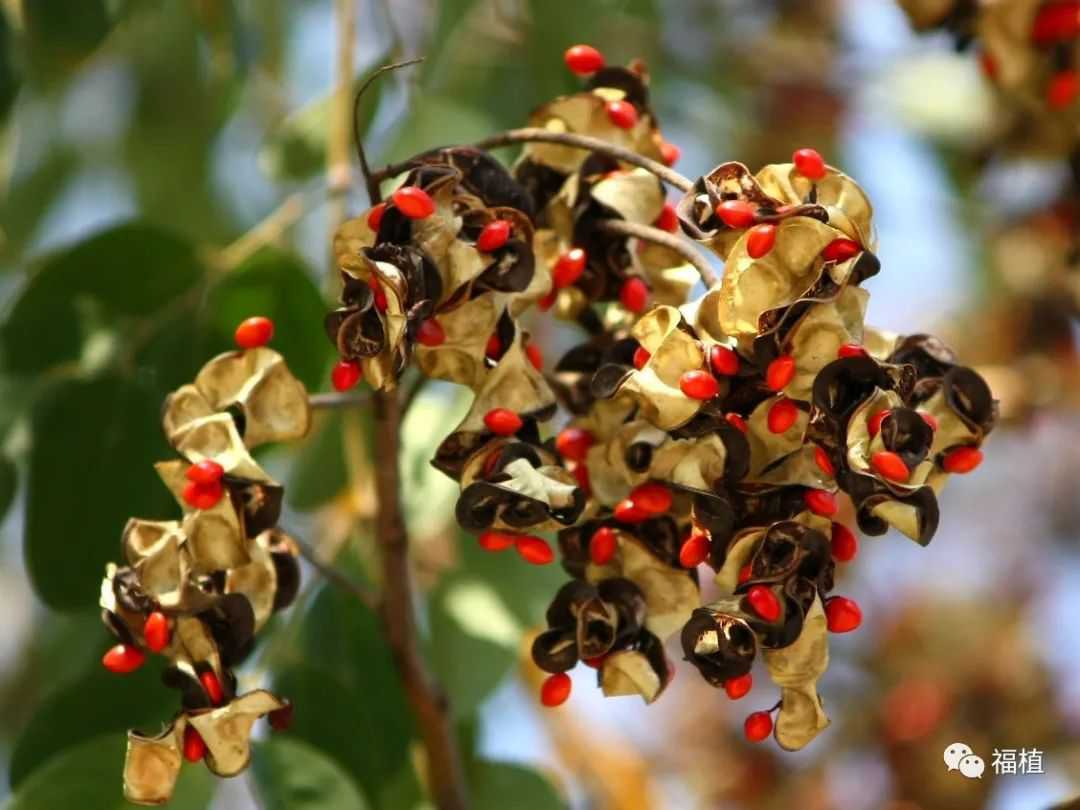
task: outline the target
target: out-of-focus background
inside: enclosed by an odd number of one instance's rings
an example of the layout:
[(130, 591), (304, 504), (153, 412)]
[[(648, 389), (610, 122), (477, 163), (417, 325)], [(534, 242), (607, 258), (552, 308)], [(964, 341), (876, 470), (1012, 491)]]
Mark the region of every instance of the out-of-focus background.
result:
[[(560, 58), (569, 44), (592, 42), (614, 63), (644, 57), (663, 134), (683, 149), (678, 170), (695, 177), (721, 161), (784, 162), (795, 147), (814, 146), (862, 183), (875, 204), (883, 272), (870, 282), (870, 322), (893, 331), (941, 333), (988, 372), (1007, 417), (986, 445), (986, 463), (943, 493), (941, 529), (926, 549), (895, 534), (867, 539), (837, 587), (863, 605), (864, 627), (831, 643), (832, 665), (821, 686), (834, 725), (798, 755), (741, 740), (745, 712), (684, 666), (661, 700), (649, 708), (635, 698), (604, 700), (580, 671), (570, 703), (555, 711), (540, 709), (526, 642), (563, 575), (483, 553), (453, 528), (454, 485), (426, 464), (465, 403), (453, 387), (427, 386), (405, 423), (406, 493), (430, 659), (450, 691), (478, 808), (844, 808), (1027, 810), (1065, 802), (1080, 794), (1080, 490), (1080, 415), (1075, 406), (1075, 326), (1017, 299), (1033, 243), (1003, 253), (995, 240), (1049, 208), (1070, 182), (1064, 160), (993, 152), (993, 92), (972, 53), (957, 53), (945, 34), (916, 35), (894, 0), (296, 0), (290, 3), (243, 0), (4, 0), (0, 20), (0, 508), (0, 794), (19, 808), (119, 808), (124, 728), (167, 721), (177, 701), (150, 670), (118, 681), (98, 664), (109, 640), (97, 617), (97, 584), (128, 516), (166, 517), (169, 502), (150, 465), (168, 454), (156, 413), (162, 397), (228, 344), (233, 323), (254, 311), (276, 318), (279, 348), (311, 390), (326, 390), (331, 348), (322, 331), (330, 223), (367, 205), (358, 176), (342, 197), (331, 104), (335, 76), (361, 76), (386, 61), (423, 54), (426, 63), (383, 80), (360, 108), (369, 157), (379, 163), (522, 124), (535, 105), (580, 86)], [(412, 724), (373, 616), (308, 570), (299, 603), (271, 624), (241, 678), (250, 685), (272, 680), (296, 702), (297, 722), (286, 743), (260, 746), (249, 775), (219, 783), (189, 765), (174, 805), (186, 808), (320, 807), (405, 809), (421, 806)], [(362, 415), (331, 413), (301, 446), (275, 449), (264, 462), (288, 487), (285, 524), (353, 577), (364, 577), (372, 554), (369, 426)], [(1043, 773), (998, 774), (990, 768), (994, 750), (1039, 750)], [(988, 763), (981, 780), (946, 771), (941, 752), (961, 740)], [(571, 337), (536, 324), (550, 363)], [(316, 797), (307, 804), (281, 804), (281, 795)], [(1028, 339), (1052, 321), (1052, 338)]]

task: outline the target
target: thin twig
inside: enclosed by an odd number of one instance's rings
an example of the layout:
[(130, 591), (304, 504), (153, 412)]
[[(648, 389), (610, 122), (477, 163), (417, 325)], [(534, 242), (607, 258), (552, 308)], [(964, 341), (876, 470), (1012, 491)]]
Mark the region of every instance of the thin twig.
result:
[(665, 246), (677, 252), (696, 268), (706, 286), (712, 288), (718, 280), (714, 270), (705, 258), (691, 243), (675, 234), (657, 228), (616, 219), (599, 220), (596, 225), (599, 229), (616, 234), (635, 237)]
[(468, 806), (461, 762), (446, 695), (429, 670), (421, 654), (414, 612), (413, 588), (408, 556), (408, 541), (400, 497), (400, 478), (398, 469), (401, 404), (395, 391), (375, 393), (375, 435), (377, 464), (375, 469), (378, 510), (376, 524), (381, 559), (383, 600), (381, 614), (388, 642), (421, 733), (426, 755), (427, 782), (434, 803), (441, 810), (463, 810)]
[[(474, 144), (475, 148), (487, 150), (518, 143), (533, 142), (544, 142), (596, 152), (647, 170), (672, 186), (686, 192), (694, 188), (691, 180), (667, 166), (628, 149), (614, 145), (598, 138), (572, 133), (551, 131), (540, 128), (521, 128), (506, 131), (493, 135)], [(377, 182), (396, 175), (414, 166), (416, 157), (383, 168), (372, 175)]]
[(351, 183), (350, 158), (351, 148), (350, 139), (352, 130), (350, 113), (354, 68), (354, 49), (356, 26), (356, 0), (335, 0), (335, 19), (337, 38), (334, 93), (327, 135), (327, 161), (326, 165), (329, 209), (330, 243), (346, 214), (346, 199)]
[(369, 404), (372, 399), (370, 391), (354, 391), (352, 392), (327, 392), (308, 395), (311, 409), (331, 409), (357, 407)]
[(352, 113), (353, 136), (361, 170), (372, 207), (382, 200), (379, 182), (373, 175), (367, 160), (363, 144), (362, 134), (360, 130), (359, 113), (361, 101), (367, 89), (379, 78), (384, 74), (404, 67), (417, 64), (423, 61), (422, 57), (384, 65), (379, 68), (366, 78), (355, 94)]
[(226, 272), (240, 265), (265, 245), (278, 243), (289, 229), (305, 214), (314, 200), (325, 193), (325, 188), (321, 185), (309, 192), (299, 191), (290, 195), (262, 220), (231, 243), (218, 251), (214, 257), (214, 264), (217, 269)]
[(320, 560), (314, 550), (303, 541), (292, 535), (293, 542), (295, 542), (301, 556), (306, 560), (330, 583), (355, 596), (372, 610), (378, 610), (378, 599), (374, 591), (356, 582), (329, 564)]

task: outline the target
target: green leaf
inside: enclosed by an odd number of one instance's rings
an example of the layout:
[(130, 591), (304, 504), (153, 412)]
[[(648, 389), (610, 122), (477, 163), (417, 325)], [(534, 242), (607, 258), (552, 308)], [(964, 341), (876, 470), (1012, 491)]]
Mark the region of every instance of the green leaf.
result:
[(532, 770), (514, 764), (486, 761), (475, 762), (470, 771), (470, 784), (473, 806), (479, 810), (503, 810), (511, 806), (515, 810), (557, 810), (568, 807), (565, 799), (559, 795), (550, 782)]
[[(66, 750), (52, 758), (21, 783), (3, 810), (55, 810), (59, 808), (76, 808), (88, 810), (131, 810), (132, 806), (122, 796), (122, 776), (126, 742), (123, 735), (108, 735), (94, 738)], [(204, 810), (210, 803), (216, 783), (206, 768), (187, 766), (182, 769), (169, 810)]]
[[(154, 729), (170, 720), (178, 704), (178, 693), (163, 686), (160, 680), (160, 668), (149, 665), (132, 674), (121, 676), (108, 672), (99, 666), (71, 683), (53, 691), (35, 711), (27, 727), (23, 729), (16, 742), (10, 762), (10, 782), (15, 788), (44, 762), (57, 753), (82, 741), (107, 732), (122, 739), (128, 728)], [(99, 628), (103, 650), (107, 644), (105, 631)]]
[(45, 260), (21, 291), (5, 323), (0, 328), (0, 350), (5, 368), (12, 372), (37, 373), (59, 363), (78, 361), (82, 351), (84, 334), (92, 325), (114, 327), (125, 319), (150, 319), (163, 307), (193, 287), (204, 273), (192, 245), (158, 228), (143, 223), (131, 223), (108, 229)]
[(28, 2), (22, 4), (29, 62), (34, 73), (46, 80), (61, 78), (74, 71), (103, 41), (109, 30), (110, 24), (104, 0), (48, 0), (48, 2)]
[(316, 748), (298, 740), (276, 736), (270, 740), (254, 745), (252, 770), (261, 807), (265, 810), (365, 810), (368, 806), (356, 785), (337, 763)]
[(39, 596), (54, 609), (69, 610), (96, 604), (105, 563), (119, 555), (121, 531), (129, 517), (168, 518), (177, 509), (150, 465), (169, 454), (160, 427), (160, 403), (159, 394), (115, 375), (88, 380), (65, 380), (45, 390), (31, 416), (33, 443), (29, 460), (24, 553), (30, 578)]
[[(342, 426), (344, 414), (335, 410), (321, 413), (315, 412), (315, 426), (310, 435), (298, 449), (298, 453), (292, 468), (286, 492), (289, 504), (295, 509), (302, 511), (311, 511), (321, 506), (337, 496), (346, 485), (348, 475), (344, 450)], [(369, 414), (364, 417), (371, 419)]]
[(6, 14), (0, 12), (0, 120), (6, 116), (18, 92), (20, 78), (15, 66), (14, 51), (14, 37)]

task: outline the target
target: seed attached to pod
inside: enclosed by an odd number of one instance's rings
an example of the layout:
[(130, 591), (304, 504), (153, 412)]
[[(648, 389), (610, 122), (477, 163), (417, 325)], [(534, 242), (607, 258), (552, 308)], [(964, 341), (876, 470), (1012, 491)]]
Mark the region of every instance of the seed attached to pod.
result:
[(766, 420), (769, 431), (774, 434), (783, 434), (797, 422), (799, 411), (797, 405), (791, 400), (781, 396), (769, 409)]
[(255, 316), (242, 321), (235, 330), (234, 339), (237, 345), (242, 349), (253, 349), (266, 345), (272, 339), (274, 332), (274, 325), (271, 319), (261, 316)]
[(617, 521), (624, 523), (633, 524), (643, 522), (649, 518), (649, 514), (636, 505), (631, 499), (627, 498), (619, 502), (614, 509), (614, 516)]
[(667, 513), (672, 507), (673, 497), (670, 489), (663, 484), (656, 482), (647, 482), (638, 486), (631, 491), (629, 498), (635, 507), (650, 515), (657, 515)]
[(954, 449), (947, 454), (942, 461), (942, 467), (947, 473), (964, 474), (971, 472), (981, 464), (983, 457), (982, 453), (977, 447), (965, 446)]
[(746, 245), (748, 255), (754, 259), (758, 259), (768, 254), (776, 243), (777, 227), (772, 224), (761, 224), (755, 226), (748, 231)]
[(654, 226), (662, 230), (672, 233), (676, 232), (679, 227), (678, 218), (675, 207), (669, 203), (665, 203), (662, 208), (661, 212), (654, 224)]
[(427, 218), (433, 214), (436, 209), (435, 202), (427, 192), (417, 186), (403, 186), (394, 191), (391, 198), (395, 206), (405, 217), (415, 220)]
[(102, 659), (103, 666), (111, 672), (118, 674), (127, 674), (135, 671), (140, 668), (145, 661), (146, 656), (139, 648), (131, 645), (117, 644), (106, 652)]
[(773, 725), (771, 716), (768, 712), (762, 711), (751, 713), (744, 721), (744, 734), (747, 740), (751, 742), (761, 742), (768, 738), (772, 731)]
[(838, 349), (837, 354), (838, 358), (843, 358), (866, 357), (868, 354), (865, 348), (859, 344), (851, 343), (841, 345)]
[(753, 224), (756, 214), (756, 208), (751, 203), (741, 200), (728, 200), (720, 203), (715, 210), (717, 217), (730, 228), (737, 229), (745, 228)]
[(833, 558), (840, 562), (848, 562), (855, 558), (858, 550), (858, 541), (856, 535), (842, 523), (834, 522), (831, 529), (831, 551)]
[(624, 282), (620, 290), (620, 302), (627, 310), (636, 314), (641, 314), (647, 308), (649, 293), (649, 289), (646, 283), (639, 277), (631, 277)]
[(538, 371), (542, 371), (544, 359), (541, 349), (534, 343), (531, 342), (525, 345), (525, 354), (531, 365)]
[(380, 202), (370, 209), (366, 220), (369, 228), (373, 231), (378, 232), (385, 212), (386, 206), (386, 202)]
[(862, 614), (859, 605), (853, 600), (840, 596), (834, 596), (825, 601), (825, 611), (827, 623), (827, 627), (830, 632), (839, 633), (851, 632), (861, 626)]
[(220, 481), (224, 474), (224, 468), (218, 463), (210, 459), (204, 459), (190, 466), (185, 472), (185, 476), (188, 480), (200, 485), (211, 485)]
[(727, 679), (723, 685), (726, 693), (730, 699), (737, 700), (743, 697), (751, 691), (753, 683), (752, 675), (749, 672), (744, 675)]
[(609, 101), (606, 106), (606, 111), (609, 119), (613, 125), (621, 129), (627, 130), (631, 129), (637, 124), (638, 118), (638, 113), (634, 105), (627, 101), (623, 100)]
[(566, 672), (549, 675), (541, 685), (540, 698), (542, 704), (547, 707), (556, 707), (561, 705), (569, 698), (572, 687), (572, 681)]
[(199, 680), (203, 688), (214, 707), (220, 705), (224, 699), (224, 693), (220, 681), (217, 676), (213, 671), (208, 670), (199, 674)]
[(149, 614), (144, 623), (143, 634), (147, 647), (155, 653), (159, 653), (168, 647), (171, 639), (171, 631), (168, 618), (161, 611), (154, 611)]
[(709, 352), (709, 357), (710, 365), (714, 373), (723, 376), (733, 376), (738, 373), (740, 362), (738, 354), (729, 347), (720, 345), (714, 345)]
[(477, 249), (488, 254), (504, 246), (508, 240), (511, 230), (511, 223), (506, 220), (497, 219), (485, 225), (478, 236), (476, 243)]
[(416, 335), (418, 342), (427, 347), (437, 347), (446, 341), (446, 335), (445, 331), (437, 319), (433, 318), (429, 318), (421, 322), (418, 327)]
[(586, 252), (580, 248), (572, 248), (559, 257), (552, 272), (553, 282), (555, 289), (560, 289), (574, 284), (583, 274), (587, 261)]
[(693, 370), (684, 373), (680, 379), (680, 389), (688, 397), (699, 400), (707, 400), (716, 396), (719, 392), (719, 386), (717, 380), (708, 372), (700, 370)]
[(751, 608), (759, 617), (768, 622), (775, 622), (781, 617), (781, 607), (778, 599), (771, 589), (764, 585), (753, 585), (748, 591), (746, 597)]
[(595, 442), (593, 434), (587, 430), (575, 427), (567, 427), (562, 430), (556, 438), (555, 446), (560, 455), (569, 460), (576, 461), (583, 461), (589, 449)]
[(838, 511), (838, 507), (835, 496), (831, 493), (825, 490), (819, 489), (808, 489), (804, 494), (804, 502), (808, 509), (815, 514), (825, 517), (832, 517)]
[(871, 456), (870, 464), (877, 473), (888, 480), (899, 483), (906, 483), (910, 476), (910, 471), (900, 456), (894, 452), (888, 451), (878, 451)]
[(502, 551), (514, 546), (517, 539), (517, 535), (505, 532), (492, 530), (488, 530), (481, 533), (478, 537), (478, 543), (481, 548), (487, 551), (493, 552)]
[(875, 413), (868, 418), (867, 424), (869, 436), (873, 439), (880, 431), (882, 422), (890, 415), (891, 411), (888, 409), (884, 409)]
[(695, 568), (707, 560), (711, 549), (711, 542), (709, 536), (703, 533), (695, 532), (690, 535), (681, 546), (679, 554), (680, 566), (689, 569)]
[(182, 747), (184, 759), (191, 763), (196, 763), (202, 761), (207, 752), (207, 747), (205, 742), (194, 726), (189, 723), (184, 730)]
[(602, 53), (591, 45), (579, 44), (571, 47), (564, 52), (564, 61), (568, 68), (577, 75), (584, 76), (594, 73), (605, 66), (605, 59)]
[(531, 535), (522, 535), (515, 538), (515, 549), (524, 560), (534, 565), (545, 565), (551, 563), (554, 559), (554, 554), (549, 544), (542, 538)]
[(612, 560), (617, 550), (617, 536), (614, 530), (608, 527), (601, 527), (594, 532), (589, 541), (589, 552), (591, 561), (597, 565), (605, 565)]
[(677, 163), (681, 156), (681, 149), (675, 144), (668, 142), (663, 142), (660, 147), (662, 161), (669, 167)]
[(821, 446), (815, 446), (814, 453), (815, 463), (824, 474), (830, 478), (835, 477), (836, 473), (835, 468), (826, 451)]
[(749, 427), (744, 418), (740, 415), (731, 411), (730, 413), (725, 414), (725, 420), (734, 427), (744, 434), (748, 433)]
[(819, 180), (825, 177), (827, 172), (824, 160), (819, 152), (811, 148), (802, 148), (793, 153), (792, 160), (797, 170), (804, 176), (812, 180)]
[(651, 354), (643, 347), (640, 346), (635, 349), (633, 356), (633, 364), (635, 368), (639, 370), (646, 365), (651, 357)]
[(840, 263), (848, 260), (860, 253), (862, 249), (859, 243), (853, 240), (846, 238), (838, 238), (829, 243), (822, 251), (821, 255), (824, 260)]
[(362, 367), (358, 362), (342, 360), (337, 363), (333, 368), (331, 374), (331, 382), (334, 389), (340, 392), (346, 391), (354, 387), (362, 378)]
[(208, 510), (214, 507), (220, 501), (224, 494), (224, 487), (220, 481), (208, 484), (201, 484), (189, 481), (182, 490), (182, 498), (192, 509), (203, 510)]
[(523, 421), (517, 413), (505, 408), (495, 408), (488, 411), (483, 418), (484, 423), (492, 433), (502, 436), (508, 436), (516, 434), (523, 427)]
[(791, 355), (781, 355), (770, 362), (766, 370), (765, 379), (767, 387), (774, 391), (782, 391), (793, 379), (796, 372), (796, 359)]

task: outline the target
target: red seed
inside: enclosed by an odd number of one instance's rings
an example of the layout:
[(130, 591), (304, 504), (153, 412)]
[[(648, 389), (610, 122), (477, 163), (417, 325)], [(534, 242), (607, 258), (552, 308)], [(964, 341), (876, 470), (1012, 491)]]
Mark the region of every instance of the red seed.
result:
[(711, 540), (707, 534), (695, 532), (690, 535), (681, 546), (679, 554), (680, 566), (689, 569), (695, 568), (707, 560), (711, 549)]
[(868, 353), (864, 347), (859, 344), (853, 343), (848, 343), (840, 346), (837, 352), (838, 359), (839, 358), (867, 357)]
[(349, 390), (357, 384), (362, 378), (362, 366), (357, 362), (341, 360), (333, 368), (331, 374), (331, 383), (335, 390), (342, 392)]
[(662, 161), (668, 166), (672, 166), (681, 158), (681, 149), (675, 144), (668, 142), (663, 142), (660, 147)]
[(738, 354), (727, 346), (715, 345), (710, 350), (709, 355), (710, 365), (714, 373), (724, 376), (734, 376), (738, 371), (740, 366), (740, 362)]
[(847, 238), (838, 238), (829, 243), (822, 251), (821, 256), (826, 261), (843, 262), (848, 260), (860, 253), (862, 249), (858, 242)]
[(484, 551), (495, 552), (502, 551), (514, 546), (517, 539), (517, 535), (505, 532), (489, 530), (481, 533), (478, 538), (478, 544)]
[(799, 413), (797, 405), (791, 400), (781, 396), (776, 400), (767, 413), (767, 425), (770, 432), (776, 434), (783, 434), (796, 423)]
[(773, 724), (772, 719), (769, 713), (764, 711), (759, 711), (749, 715), (744, 722), (744, 734), (747, 739), (752, 742), (761, 742), (768, 738), (772, 731)]
[(634, 488), (631, 492), (629, 498), (638, 509), (650, 515), (658, 515), (668, 512), (672, 505), (673, 497), (669, 488), (663, 484), (656, 482), (646, 482)]
[(555, 289), (560, 289), (571, 285), (577, 281), (584, 271), (587, 260), (586, 252), (580, 248), (573, 248), (560, 256), (556, 262), (552, 275)]
[(819, 180), (826, 176), (826, 166), (821, 154), (812, 148), (802, 148), (793, 153), (792, 160), (797, 170), (808, 179)]
[(205, 692), (214, 706), (220, 705), (224, 698), (224, 693), (220, 681), (214, 672), (209, 670), (200, 673), (199, 680)]
[(765, 374), (765, 381), (768, 388), (774, 391), (781, 391), (792, 381), (796, 372), (796, 362), (794, 357), (790, 355), (781, 355), (770, 362)]
[(635, 368), (639, 370), (645, 366), (651, 358), (651, 354), (643, 347), (639, 346), (634, 352), (632, 361)]
[(762, 585), (752, 585), (748, 591), (746, 597), (751, 609), (766, 622), (776, 622), (781, 617), (781, 607), (778, 598), (768, 586)]
[(861, 609), (855, 601), (841, 596), (836, 596), (825, 600), (825, 611), (828, 630), (835, 633), (843, 633), (853, 631), (860, 626), (862, 618)]
[(523, 422), (519, 415), (513, 411), (503, 408), (495, 408), (488, 411), (483, 418), (484, 423), (491, 432), (497, 435), (504, 436), (514, 435), (522, 428)]
[(736, 413), (733, 412), (725, 414), (726, 421), (737, 429), (744, 433), (748, 433), (749, 429), (748, 425), (743, 417)]
[(617, 521), (624, 523), (640, 523), (649, 518), (649, 514), (635, 505), (633, 501), (628, 498), (619, 502), (614, 509), (614, 516)]
[(541, 703), (547, 707), (556, 707), (564, 703), (571, 694), (572, 682), (566, 672), (549, 675), (541, 685), (540, 695)]
[(752, 676), (749, 672), (744, 675), (727, 679), (724, 683), (724, 689), (730, 699), (735, 700), (740, 699), (750, 692), (753, 684)]
[(1048, 83), (1046, 92), (1047, 104), (1051, 109), (1060, 110), (1070, 106), (1080, 94), (1080, 72), (1070, 69), (1057, 72), (1053, 75)]
[(603, 68), (605, 64), (605, 59), (601, 52), (590, 45), (581, 44), (570, 47), (564, 54), (564, 60), (568, 68), (574, 73), (581, 76), (589, 75)]
[(554, 559), (554, 554), (549, 544), (542, 538), (531, 535), (522, 535), (515, 538), (515, 549), (524, 560), (534, 565), (545, 565), (551, 563)]
[(603, 665), (607, 655), (602, 655), (582, 660), (589, 667), (595, 669), (600, 669)]
[(1039, 10), (1032, 25), (1031, 34), (1032, 41), (1039, 46), (1047, 46), (1073, 39), (1080, 35), (1080, 3), (1067, 0), (1063, 2), (1053, 2), (1044, 4)]
[(906, 483), (910, 476), (910, 471), (899, 455), (890, 451), (878, 451), (871, 456), (870, 464), (877, 473), (888, 480), (900, 483)]
[(680, 389), (688, 397), (699, 400), (707, 400), (719, 394), (719, 385), (716, 379), (706, 371), (698, 370), (693, 370), (684, 373), (680, 378)]
[(831, 517), (837, 513), (838, 509), (835, 497), (833, 494), (825, 490), (817, 489), (808, 489), (804, 494), (804, 501), (808, 509), (815, 514), (825, 517)]
[(747, 562), (740, 570), (738, 576), (738, 584), (742, 584), (748, 581), (752, 578), (752, 564)]
[(410, 219), (423, 219), (432, 215), (436, 209), (435, 202), (427, 192), (417, 186), (403, 186), (394, 191), (391, 197), (394, 204), (403, 215)]
[(754, 259), (761, 258), (770, 252), (775, 244), (777, 233), (777, 227), (772, 224), (761, 224), (753, 227), (747, 233), (746, 249), (749, 256)]
[(669, 203), (665, 203), (660, 214), (654, 224), (658, 228), (665, 231), (673, 233), (677, 231), (679, 227), (679, 222), (675, 207)]
[(376, 232), (379, 230), (381, 222), (385, 212), (386, 206), (386, 202), (381, 202), (370, 209), (367, 218), (367, 225), (371, 230)]
[(382, 313), (386, 312), (388, 305), (388, 301), (384, 290), (377, 277), (373, 273), (368, 280), (368, 287), (372, 290), (374, 306), (378, 312)]
[(823, 473), (830, 478), (835, 477), (836, 472), (833, 464), (826, 451), (821, 446), (816, 446), (814, 450), (814, 459), (816, 464)]
[(436, 318), (429, 318), (420, 323), (417, 330), (417, 340), (423, 345), (429, 347), (435, 347), (440, 345), (446, 341), (446, 332)]
[(543, 371), (543, 354), (539, 347), (535, 344), (530, 342), (525, 347), (525, 353), (531, 365), (538, 371)]
[(631, 277), (624, 282), (620, 291), (620, 303), (628, 310), (636, 314), (640, 314), (646, 309), (649, 295), (649, 289), (645, 282), (639, 277)]
[(171, 637), (171, 631), (168, 618), (161, 611), (154, 611), (149, 614), (144, 623), (143, 634), (147, 647), (156, 654), (168, 647)]
[(580, 462), (573, 465), (572, 473), (577, 481), (579, 487), (587, 496), (591, 494), (591, 486), (589, 478), (589, 473), (586, 464)]
[(591, 432), (578, 427), (567, 427), (560, 432), (556, 439), (555, 446), (560, 455), (567, 459), (574, 461), (584, 461), (589, 448), (594, 444), (595, 439)]
[(939, 426), (938, 420), (931, 414), (927, 412), (918, 412), (923, 421), (930, 427), (931, 430), (936, 432), (938, 430)]
[(511, 230), (511, 223), (506, 220), (497, 219), (484, 226), (479, 235), (476, 242), (477, 249), (486, 253), (492, 252), (504, 246), (508, 240)]
[(875, 437), (880, 431), (883, 420), (889, 416), (891, 412), (889, 409), (883, 409), (870, 416), (867, 421), (868, 433), (871, 438)]
[(183, 736), (183, 756), (188, 762), (195, 763), (202, 761), (205, 756), (207, 751), (207, 747), (202, 737), (193, 725), (188, 724), (185, 728)]
[(855, 534), (841, 523), (833, 522), (831, 533), (831, 554), (838, 562), (849, 562), (856, 556), (858, 549), (858, 541)]
[(715, 210), (716, 215), (730, 228), (737, 229), (746, 228), (754, 223), (757, 208), (747, 201), (739, 200), (727, 200), (719, 204)]
[(623, 100), (610, 101), (606, 105), (606, 111), (609, 119), (613, 125), (621, 129), (627, 130), (631, 129), (637, 124), (638, 118), (638, 113), (634, 105), (627, 101)]
[(271, 727), (275, 731), (286, 731), (292, 726), (294, 714), (294, 705), (290, 702), (281, 708), (271, 711), (268, 715), (268, 721)]
[(135, 671), (140, 668), (145, 661), (146, 656), (138, 647), (121, 644), (117, 644), (106, 652), (101, 660), (106, 669), (117, 674), (127, 674)]
[(272, 339), (274, 332), (274, 324), (270, 319), (262, 316), (255, 316), (247, 319), (240, 323), (236, 329), (234, 339), (237, 345), (243, 349), (252, 349), (266, 345)]
[(946, 454), (942, 462), (942, 467), (946, 472), (958, 474), (966, 474), (977, 468), (982, 461), (983, 455), (981, 451), (975, 447), (963, 446), (955, 449)]
[(209, 459), (205, 459), (190, 466), (185, 473), (185, 477), (190, 481), (200, 484), (209, 485), (219, 482), (224, 474), (224, 468), (218, 463)]
[(485, 356), (490, 359), (497, 361), (502, 355), (503, 351), (501, 340), (496, 333), (492, 333), (487, 340), (485, 347)]
[(590, 560), (597, 565), (605, 565), (611, 561), (617, 551), (617, 536), (614, 530), (608, 527), (601, 527), (594, 532), (590, 539), (589, 546)]
[(185, 502), (194, 509), (205, 510), (213, 508), (221, 499), (224, 493), (224, 488), (220, 481), (210, 484), (198, 484), (194, 482), (187, 483), (182, 492), (182, 496)]

